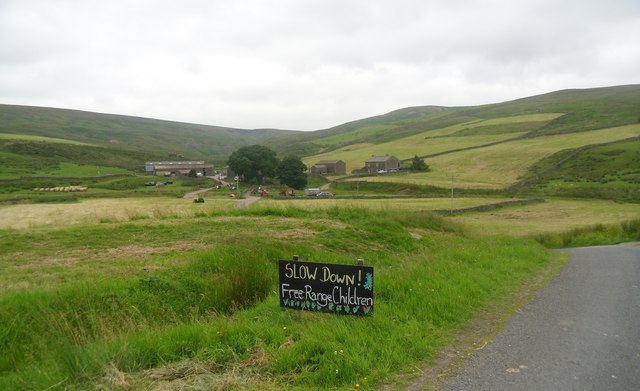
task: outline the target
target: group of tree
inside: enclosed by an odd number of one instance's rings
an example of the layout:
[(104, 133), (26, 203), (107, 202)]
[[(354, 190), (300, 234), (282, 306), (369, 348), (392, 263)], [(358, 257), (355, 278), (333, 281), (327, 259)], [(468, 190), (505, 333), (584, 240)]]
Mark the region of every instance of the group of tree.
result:
[(421, 158), (417, 155), (415, 155), (411, 160), (411, 164), (409, 168), (409, 170), (414, 171), (429, 171), (430, 169), (428, 165), (424, 160), (425, 159)]
[(239, 176), (246, 182), (260, 184), (265, 184), (266, 178), (277, 178), (281, 184), (297, 189), (302, 189), (307, 185), (306, 166), (298, 157), (291, 155), (279, 160), (276, 153), (267, 147), (259, 145), (253, 145), (240, 148), (232, 153), (229, 158), (227, 163), (231, 170)]

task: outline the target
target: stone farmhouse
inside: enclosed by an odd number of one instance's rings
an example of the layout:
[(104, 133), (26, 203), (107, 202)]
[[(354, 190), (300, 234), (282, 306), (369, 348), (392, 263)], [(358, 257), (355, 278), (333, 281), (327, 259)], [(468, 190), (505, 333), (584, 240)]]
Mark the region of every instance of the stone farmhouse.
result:
[(396, 157), (388, 155), (382, 156), (373, 156), (365, 162), (365, 169), (367, 173), (371, 174), (375, 174), (379, 172), (386, 172), (395, 171), (399, 170), (400, 166), (400, 161)]
[(337, 175), (346, 175), (346, 163), (341, 160), (322, 160), (317, 162), (311, 166), (310, 171), (311, 176)]

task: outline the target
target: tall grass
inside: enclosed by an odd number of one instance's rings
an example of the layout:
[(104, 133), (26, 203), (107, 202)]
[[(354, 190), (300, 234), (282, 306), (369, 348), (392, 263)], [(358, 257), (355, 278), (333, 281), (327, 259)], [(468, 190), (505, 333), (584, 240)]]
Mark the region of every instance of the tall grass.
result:
[(598, 224), (586, 227), (577, 228), (567, 231), (559, 233), (540, 234), (534, 237), (538, 242), (549, 248), (559, 248), (578, 247), (616, 244), (624, 242), (640, 240), (640, 219), (636, 219), (616, 224)]
[(106, 335), (169, 323), (177, 323), (193, 321), (211, 313), (228, 313), (249, 306), (265, 297), (273, 286), (276, 273), (268, 267), (269, 259), (254, 255), (262, 244), (258, 242), (240, 248), (221, 245), (213, 251), (201, 252), (191, 256), (191, 260), (186, 266), (149, 274), (125, 281), (105, 281), (97, 285), (88, 285), (80, 282), (55, 291), (37, 290), (7, 294), (0, 298), (0, 329), (4, 331), (0, 336), (0, 345), (4, 348), (0, 360), (0, 371), (15, 370), (34, 358), (46, 358), (47, 352), (65, 350), (63, 345), (83, 345)]
[[(216, 242), (209, 250), (185, 253), (183, 262), (123, 278), (98, 281), (76, 281), (50, 288), (10, 291), (0, 296), (0, 389), (43, 389), (54, 386), (69, 389), (106, 388), (149, 388), (158, 378), (153, 374), (186, 365), (199, 368), (203, 390), (221, 382), (232, 388), (253, 389), (307, 389), (352, 388), (356, 382), (371, 388), (391, 379), (394, 372), (408, 369), (418, 361), (431, 358), (478, 309), (497, 300), (548, 263), (551, 254), (531, 240), (466, 237), (460, 229), (443, 218), (427, 214), (335, 208), (312, 211), (277, 208), (278, 215), (268, 215), (264, 210), (219, 212), (180, 227), (152, 229), (153, 234), (167, 239), (194, 229), (202, 220), (239, 217), (255, 223), (253, 234), (242, 233), (242, 228), (215, 232)], [(296, 253), (304, 260), (333, 263), (353, 263), (359, 256), (376, 268), (375, 313), (369, 317), (347, 317), (279, 308), (276, 282), (277, 262)], [(147, 220), (110, 227), (111, 235), (136, 235), (155, 222)], [(293, 237), (273, 235), (294, 225), (308, 228), (313, 234)], [(193, 377), (177, 370), (169, 377), (180, 386), (187, 386)], [(75, 237), (64, 242), (70, 249), (92, 244), (92, 240)], [(76, 228), (50, 232), (61, 241), (66, 234), (77, 235)], [(98, 226), (84, 228), (89, 236), (106, 228)], [(117, 382), (104, 376), (111, 371), (121, 374)], [(257, 229), (264, 225), (274, 226), (276, 231)]]

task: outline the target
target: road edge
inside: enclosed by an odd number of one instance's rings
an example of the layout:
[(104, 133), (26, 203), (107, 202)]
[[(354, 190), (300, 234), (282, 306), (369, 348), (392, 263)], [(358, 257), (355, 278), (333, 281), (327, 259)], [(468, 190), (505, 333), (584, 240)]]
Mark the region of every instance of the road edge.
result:
[(520, 288), (515, 290), (499, 300), (480, 310), (479, 314), (471, 320), (453, 338), (453, 342), (442, 349), (433, 359), (417, 364), (412, 372), (398, 375), (394, 382), (381, 387), (381, 390), (388, 391), (402, 390), (407, 391), (430, 390), (437, 390), (443, 386), (446, 379), (456, 375), (465, 363), (477, 352), (481, 350), (491, 342), (505, 327), (510, 318), (531, 301), (539, 290), (547, 285), (561, 273), (569, 259), (569, 254), (562, 250), (556, 250), (552, 256), (550, 263), (539, 273), (525, 281)]

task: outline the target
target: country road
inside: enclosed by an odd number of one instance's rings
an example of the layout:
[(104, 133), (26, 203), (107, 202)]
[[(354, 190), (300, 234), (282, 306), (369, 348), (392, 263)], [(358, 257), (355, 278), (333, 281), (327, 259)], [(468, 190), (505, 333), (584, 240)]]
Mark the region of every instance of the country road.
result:
[(534, 299), (508, 322), (505, 329), (487, 346), (463, 364), (456, 376), (446, 380), (440, 391), (475, 390), (640, 390), (640, 243), (620, 245), (570, 249), (570, 260), (557, 278), (537, 293)]

